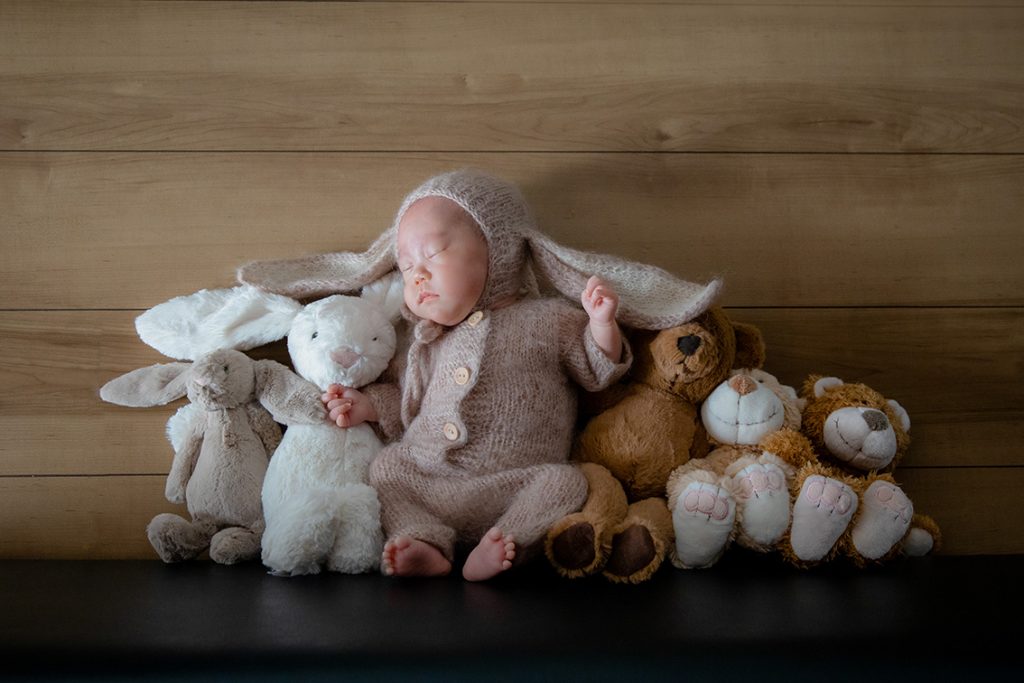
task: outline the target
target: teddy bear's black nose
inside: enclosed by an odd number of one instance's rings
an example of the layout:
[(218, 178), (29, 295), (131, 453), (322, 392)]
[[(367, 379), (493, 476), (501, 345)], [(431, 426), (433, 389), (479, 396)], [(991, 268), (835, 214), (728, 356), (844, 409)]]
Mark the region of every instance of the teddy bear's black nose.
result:
[(889, 422), (885, 414), (877, 410), (866, 410), (862, 415), (863, 418), (868, 425), (871, 431), (883, 431), (889, 428)]
[(691, 355), (697, 351), (701, 344), (701, 337), (694, 335), (686, 335), (688, 336), (680, 337), (677, 341), (677, 347), (683, 354), (688, 356)]

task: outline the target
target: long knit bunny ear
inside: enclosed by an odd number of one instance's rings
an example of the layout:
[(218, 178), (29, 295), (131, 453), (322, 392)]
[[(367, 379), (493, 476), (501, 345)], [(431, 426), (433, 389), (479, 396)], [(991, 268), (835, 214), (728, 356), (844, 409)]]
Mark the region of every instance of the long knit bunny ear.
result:
[(172, 299), (145, 312), (136, 319), (136, 330), (144, 342), (169, 357), (193, 360), (207, 353), (220, 349), (248, 350), (282, 338), (287, 335), (293, 319), (302, 306), (297, 302), (286, 297), (261, 291), (248, 285), (233, 288), (201, 291)]
[(698, 316), (714, 303), (721, 289), (721, 279), (716, 279), (705, 285), (684, 281), (657, 267), (628, 261), (614, 256), (585, 252), (561, 246), (539, 232), (531, 231), (526, 236), (535, 266), (563, 295), (575, 299), (582, 293), (590, 276), (596, 275), (607, 281), (620, 297), (618, 320), (631, 327), (652, 330), (667, 329), (684, 323)]
[(103, 400), (114, 404), (131, 407), (149, 407), (166, 404), (185, 395), (192, 365), (188, 363), (170, 363), (155, 365), (135, 370), (110, 381), (101, 388), (100, 395)]
[(381, 277), (396, 267), (395, 246), (397, 227), (385, 231), (364, 253), (344, 252), (317, 255), (295, 259), (253, 262), (242, 266), (237, 273), (239, 282), (255, 286), (262, 290), (298, 299), (319, 298), (330, 294), (351, 293)]

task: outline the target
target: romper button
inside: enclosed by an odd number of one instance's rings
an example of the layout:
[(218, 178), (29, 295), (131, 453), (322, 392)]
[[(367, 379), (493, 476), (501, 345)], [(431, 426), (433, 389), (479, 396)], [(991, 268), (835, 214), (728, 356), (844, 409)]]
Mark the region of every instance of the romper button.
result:
[(470, 378), (470, 372), (468, 368), (464, 367), (460, 367), (455, 370), (454, 375), (454, 379), (457, 384), (462, 385), (467, 384)]
[(476, 311), (470, 315), (467, 321), (470, 326), (473, 327), (477, 326), (483, 317), (483, 311)]
[(445, 437), (450, 441), (456, 441), (459, 437), (459, 432), (458, 428), (455, 424), (451, 423), (446, 423), (443, 428), (443, 432)]

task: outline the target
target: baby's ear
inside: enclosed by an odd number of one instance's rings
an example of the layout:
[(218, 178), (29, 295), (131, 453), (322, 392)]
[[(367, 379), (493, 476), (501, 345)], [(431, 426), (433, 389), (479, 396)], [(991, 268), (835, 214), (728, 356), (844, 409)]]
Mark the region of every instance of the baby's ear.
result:
[(100, 395), (104, 401), (128, 407), (148, 407), (166, 404), (186, 395), (188, 382), (192, 365), (188, 363), (170, 363), (155, 365), (135, 370), (112, 380), (101, 388)]
[(392, 272), (367, 285), (362, 289), (361, 297), (383, 312), (392, 323), (396, 322), (401, 316), (401, 312), (404, 301), (404, 283), (401, 275), (397, 270)]

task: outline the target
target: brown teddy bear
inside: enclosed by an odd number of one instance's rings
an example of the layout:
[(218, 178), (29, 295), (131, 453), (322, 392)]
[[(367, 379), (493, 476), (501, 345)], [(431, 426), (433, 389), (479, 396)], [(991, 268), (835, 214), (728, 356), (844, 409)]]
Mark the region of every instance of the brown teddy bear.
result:
[(702, 421), (712, 442), (719, 445), (704, 458), (694, 458), (673, 472), (668, 482), (667, 493), (675, 534), (675, 545), (670, 555), (673, 565), (682, 568), (701, 568), (713, 566), (734, 540), (744, 547), (763, 552), (773, 550), (789, 529), (791, 503), (789, 487), (796, 470), (815, 458), (810, 442), (800, 433), (802, 401), (792, 387), (782, 385), (775, 377), (764, 371), (743, 369), (735, 372), (709, 395), (701, 407)]
[(589, 497), (582, 510), (558, 521), (545, 538), (545, 553), (558, 573), (570, 579), (601, 572), (611, 581), (639, 583), (653, 575), (667, 555), (673, 540), (672, 521), (664, 496), (669, 473), (693, 457), (702, 457), (708, 450), (707, 438), (699, 419), (699, 404), (736, 367), (757, 367), (763, 363), (765, 351), (760, 331), (755, 327), (732, 322), (720, 308), (711, 309), (689, 323), (658, 332), (636, 332), (631, 335), (635, 358), (627, 383), (613, 391), (620, 400), (590, 420), (581, 431), (573, 452), (589, 482)]
[(910, 418), (901, 405), (864, 384), (848, 383), (833, 377), (810, 376), (805, 382), (800, 395), (807, 401), (802, 417), (802, 432), (810, 441), (818, 458), (799, 469), (793, 481), (794, 503), (789, 541), (781, 546), (784, 556), (798, 566), (809, 566), (843, 554), (859, 565), (883, 561), (901, 553), (913, 556), (924, 555), (938, 547), (940, 536), (938, 525), (929, 517), (915, 513), (911, 502), (890, 474), (909, 447)]

